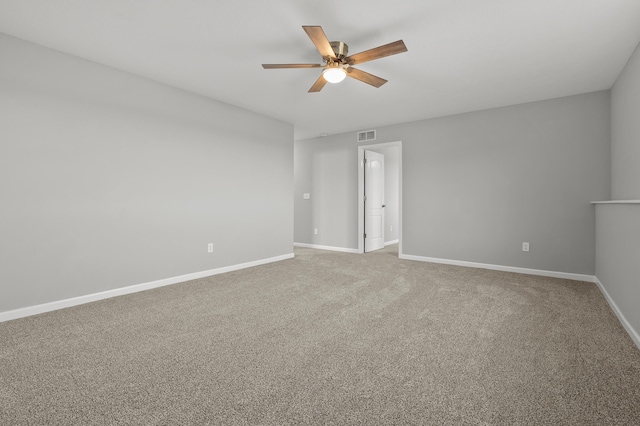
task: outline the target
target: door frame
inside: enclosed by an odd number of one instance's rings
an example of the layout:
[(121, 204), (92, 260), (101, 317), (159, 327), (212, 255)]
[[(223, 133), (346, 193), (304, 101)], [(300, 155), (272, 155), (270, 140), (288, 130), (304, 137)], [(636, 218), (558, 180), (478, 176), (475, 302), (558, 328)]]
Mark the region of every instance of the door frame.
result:
[(358, 246), (358, 253), (364, 253), (364, 163), (364, 150), (374, 150), (378, 148), (398, 147), (398, 178), (399, 182), (398, 195), (398, 228), (399, 250), (399, 256), (403, 255), (402, 246), (402, 185), (403, 174), (402, 167), (402, 141), (384, 143), (358, 146), (358, 197), (357, 201), (358, 205), (358, 232), (357, 236)]

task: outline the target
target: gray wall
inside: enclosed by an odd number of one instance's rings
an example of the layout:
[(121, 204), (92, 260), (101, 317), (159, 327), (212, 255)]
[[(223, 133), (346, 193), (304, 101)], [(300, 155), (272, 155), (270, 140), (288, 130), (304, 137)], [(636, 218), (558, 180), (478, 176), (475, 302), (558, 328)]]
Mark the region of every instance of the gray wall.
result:
[[(596, 206), (597, 220), (596, 275), (635, 332), (636, 344), (640, 347), (640, 312), (638, 308), (640, 301), (640, 203), (636, 204), (601, 204)], [(612, 138), (612, 200), (640, 200), (640, 48), (638, 46), (611, 90)]]
[[(377, 128), (377, 143), (402, 141), (403, 145), (403, 230), (402, 241), (404, 254), (591, 275), (595, 273), (595, 213), (590, 201), (608, 198), (610, 193), (610, 100), (608, 91), (593, 93)], [(357, 142), (355, 132), (295, 142), (296, 166), (295, 241), (350, 248), (357, 248)], [(309, 230), (319, 222), (325, 225), (323, 234), (312, 238)], [(300, 193), (313, 188), (312, 200), (302, 202)], [(527, 254), (520, 250), (524, 240), (530, 243), (531, 251)]]
[(612, 199), (616, 200), (635, 199), (640, 199), (640, 44), (627, 63), (611, 90), (612, 140), (611, 158), (612, 164)]
[[(294, 242), (344, 248), (357, 249), (357, 153), (354, 143), (345, 144), (346, 134), (344, 138), (331, 137), (294, 142), (294, 155), (295, 197), (294, 210), (296, 214), (294, 222)], [(312, 199), (304, 200), (303, 193), (310, 193)], [(318, 228), (318, 235), (313, 234), (313, 228)], [(355, 135), (348, 136), (355, 141)]]
[[(293, 129), (291, 125), (0, 34), (0, 150), (0, 198), (3, 204), (0, 225), (0, 312), (73, 297), (292, 253), (293, 232)], [(208, 242), (214, 243), (214, 254), (207, 254)]]

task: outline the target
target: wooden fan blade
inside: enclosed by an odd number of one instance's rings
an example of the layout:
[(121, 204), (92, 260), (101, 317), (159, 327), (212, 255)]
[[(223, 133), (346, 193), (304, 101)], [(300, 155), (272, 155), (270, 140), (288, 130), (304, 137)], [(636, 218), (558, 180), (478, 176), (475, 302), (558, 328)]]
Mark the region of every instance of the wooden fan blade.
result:
[(381, 86), (387, 82), (387, 80), (381, 78), (371, 74), (355, 68), (349, 67), (347, 70), (347, 76), (351, 77), (355, 79), (371, 85), (377, 88)]
[(321, 74), (311, 87), (308, 92), (310, 93), (314, 92), (318, 92), (325, 86), (327, 82), (324, 78), (322, 74)]
[(328, 57), (334, 58), (335, 56), (334, 52), (323, 30), (320, 26), (303, 26), (303, 28), (323, 58)]
[(352, 64), (350, 65), (358, 64), (377, 59), (388, 56), (405, 52), (408, 50), (402, 40), (399, 40), (394, 42), (352, 55), (346, 58), (347, 63)]
[(262, 64), (263, 69), (272, 69), (293, 68), (315, 68), (322, 67), (325, 65), (317, 64)]

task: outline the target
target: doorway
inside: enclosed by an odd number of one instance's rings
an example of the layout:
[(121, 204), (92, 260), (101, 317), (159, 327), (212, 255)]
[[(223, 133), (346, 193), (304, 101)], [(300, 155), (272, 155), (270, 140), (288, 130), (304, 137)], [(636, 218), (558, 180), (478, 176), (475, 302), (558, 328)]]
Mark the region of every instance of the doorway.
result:
[[(384, 206), (383, 232), (384, 245), (399, 243), (398, 254), (402, 256), (402, 141), (358, 146), (358, 253), (363, 253), (371, 251), (367, 246), (365, 235), (366, 230), (372, 230), (370, 222), (368, 227), (365, 218), (368, 213), (365, 204), (366, 183), (365, 174), (365, 151), (371, 151), (385, 155), (386, 162), (385, 185), (386, 189), (382, 203)], [(377, 234), (375, 238), (381, 238)]]

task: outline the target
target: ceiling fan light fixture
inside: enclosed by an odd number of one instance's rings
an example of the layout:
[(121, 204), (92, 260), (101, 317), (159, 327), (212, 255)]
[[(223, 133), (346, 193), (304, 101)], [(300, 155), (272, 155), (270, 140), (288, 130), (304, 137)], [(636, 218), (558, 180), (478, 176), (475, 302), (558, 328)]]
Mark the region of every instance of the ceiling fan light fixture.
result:
[(347, 76), (354, 79), (378, 88), (388, 81), (352, 66), (408, 51), (403, 41), (399, 40), (358, 53), (354, 55), (348, 56), (348, 47), (346, 43), (339, 41), (329, 42), (321, 26), (303, 26), (303, 28), (321, 56), (324, 64), (308, 63), (280, 64), (261, 64), (266, 69), (287, 68), (291, 69), (300, 68), (324, 68), (308, 91), (310, 93), (317, 93), (328, 83), (338, 83), (344, 80)]
[(346, 72), (343, 68), (339, 67), (331, 67), (324, 70), (322, 74), (325, 80), (330, 83), (338, 83), (342, 81), (346, 78)]

